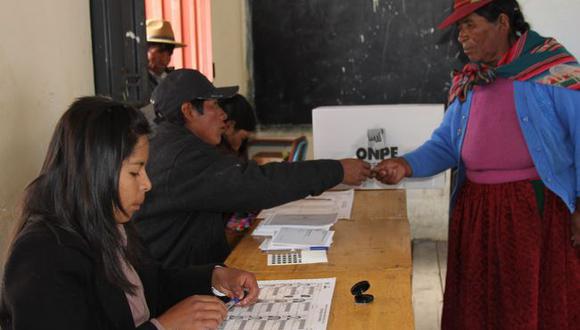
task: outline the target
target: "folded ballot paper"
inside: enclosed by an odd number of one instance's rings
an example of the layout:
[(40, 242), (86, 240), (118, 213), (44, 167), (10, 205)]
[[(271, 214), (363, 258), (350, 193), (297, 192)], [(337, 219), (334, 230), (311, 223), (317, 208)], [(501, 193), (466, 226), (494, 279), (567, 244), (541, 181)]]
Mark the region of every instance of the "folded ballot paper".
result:
[(338, 221), (338, 213), (329, 213), (327, 214), (274, 214), (268, 217), (259, 224), (252, 233), (253, 236), (272, 236), (282, 228), (287, 227), (305, 229), (312, 229), (327, 230)]
[(273, 237), (267, 239), (260, 245), (260, 249), (264, 251), (295, 250), (325, 250), (329, 248), (333, 240), (334, 231), (325, 230), (283, 227), (275, 233)]

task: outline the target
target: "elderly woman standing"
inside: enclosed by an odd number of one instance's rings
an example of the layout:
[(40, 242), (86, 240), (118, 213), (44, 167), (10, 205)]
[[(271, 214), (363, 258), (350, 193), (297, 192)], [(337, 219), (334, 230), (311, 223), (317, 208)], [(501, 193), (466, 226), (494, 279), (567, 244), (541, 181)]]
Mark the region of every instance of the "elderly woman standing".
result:
[(544, 38), (529, 28), (516, 0), (455, 0), (453, 13), (441, 24), (440, 29), (456, 24), (459, 32), (458, 40), (470, 61), (461, 72), (455, 74), (449, 98), (449, 108), (442, 123), (429, 140), (416, 150), (400, 158), (385, 160), (374, 169), (377, 179), (389, 184), (397, 183), (405, 177), (421, 177), (430, 176), (453, 167), (458, 168), (458, 179), (454, 188), (449, 237), (449, 251), (442, 329), (580, 329), (580, 248), (580, 213), (578, 201), (580, 194), (580, 91), (580, 68), (574, 57), (560, 44), (552, 38)]

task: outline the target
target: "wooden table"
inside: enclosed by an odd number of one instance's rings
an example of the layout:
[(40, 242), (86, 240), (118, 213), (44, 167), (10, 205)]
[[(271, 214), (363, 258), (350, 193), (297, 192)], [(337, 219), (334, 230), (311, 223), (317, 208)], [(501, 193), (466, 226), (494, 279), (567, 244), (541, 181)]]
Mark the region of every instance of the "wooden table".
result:
[[(328, 253), (328, 263), (303, 265), (267, 266), (266, 254), (257, 249), (262, 239), (249, 236), (245, 237), (226, 260), (226, 265), (254, 272), (259, 280), (284, 279), (299, 279), (333, 277), (337, 279), (328, 326), (328, 329), (414, 329), (411, 296), (411, 278), (412, 268), (409, 224), (406, 215), (406, 205), (405, 192), (401, 190), (382, 190), (380, 191), (356, 191), (352, 220), (341, 220), (332, 227), (335, 231), (334, 242)], [(356, 305), (350, 291), (351, 285), (362, 280), (370, 281), (371, 288), (367, 291), (375, 296), (375, 301), (367, 305)]]

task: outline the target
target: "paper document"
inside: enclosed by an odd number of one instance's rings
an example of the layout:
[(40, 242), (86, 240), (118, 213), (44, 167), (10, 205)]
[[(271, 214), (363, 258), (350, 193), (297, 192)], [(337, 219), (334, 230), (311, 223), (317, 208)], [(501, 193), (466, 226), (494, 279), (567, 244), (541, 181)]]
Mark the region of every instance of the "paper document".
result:
[(337, 222), (337, 213), (333, 213), (329, 214), (276, 214), (269, 218), (264, 221), (262, 225), (279, 226), (289, 226), (312, 227), (318, 227), (332, 225)]
[(267, 238), (260, 244), (259, 249), (263, 251), (270, 251), (293, 250), (328, 250), (333, 242), (333, 237), (334, 231), (329, 231), (330, 235), (327, 241), (320, 245), (313, 246), (293, 245), (283, 245), (273, 244), (271, 238)]
[(291, 202), (269, 209), (263, 210), (258, 214), (257, 218), (266, 218), (275, 214), (319, 214), (338, 213), (338, 219), (350, 219), (354, 197), (354, 189), (342, 191), (328, 191), (318, 196), (310, 196), (304, 199)]
[(319, 214), (338, 213), (338, 209), (335, 202), (329, 199), (315, 199), (312, 198), (308, 199), (303, 199), (284, 204), (270, 209), (263, 210), (258, 214), (257, 218), (266, 218), (274, 215), (275, 214)]
[(283, 245), (295, 247), (298, 246), (308, 247), (315, 246), (325, 246), (331, 241), (333, 231), (298, 228), (283, 227), (272, 237), (272, 244), (279, 245)]
[(332, 200), (335, 204), (338, 210), (338, 219), (350, 219), (351, 217), (354, 198), (354, 188), (349, 190), (337, 191), (327, 191), (316, 198), (326, 198)]
[[(312, 248), (302, 246), (298, 247), (291, 247), (283, 245), (273, 245), (272, 243), (272, 239), (270, 238), (265, 238), (262, 242), (259, 247), (260, 250), (265, 251), (282, 251), (303, 250), (309, 250)], [(314, 250), (325, 250), (325, 248), (322, 248), (317, 247), (311, 249)], [(327, 249), (330, 245), (326, 248)]]
[(337, 222), (337, 213), (331, 214), (304, 214), (300, 215), (292, 214), (275, 214), (265, 219), (256, 227), (252, 233), (253, 236), (272, 236), (283, 227), (288, 227), (312, 229), (318, 229), (329, 230), (332, 225)]
[(331, 308), (332, 298), (336, 282), (336, 278), (322, 278), (320, 279), (286, 280), (264, 281), (258, 281), (260, 292), (257, 304), (245, 307), (235, 306), (229, 311), (225, 321), (220, 325), (219, 329), (230, 330), (326, 330)]

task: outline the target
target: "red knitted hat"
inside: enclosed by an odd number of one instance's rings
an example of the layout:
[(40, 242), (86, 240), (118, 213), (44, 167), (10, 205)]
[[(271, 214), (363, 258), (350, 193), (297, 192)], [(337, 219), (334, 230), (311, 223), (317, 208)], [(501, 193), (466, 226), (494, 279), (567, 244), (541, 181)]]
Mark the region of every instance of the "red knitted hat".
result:
[(455, 0), (454, 5), (453, 12), (437, 27), (440, 29), (444, 29), (469, 15), (480, 8), (494, 1), (495, 0)]

